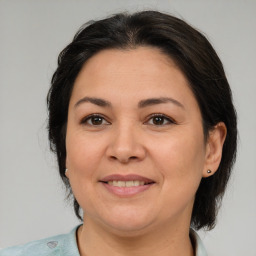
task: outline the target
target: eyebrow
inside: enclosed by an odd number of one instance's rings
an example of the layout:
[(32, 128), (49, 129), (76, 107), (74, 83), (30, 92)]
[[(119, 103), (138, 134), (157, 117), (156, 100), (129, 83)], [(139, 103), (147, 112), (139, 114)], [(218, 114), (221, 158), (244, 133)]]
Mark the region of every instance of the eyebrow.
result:
[[(172, 98), (166, 97), (160, 97), (158, 98), (151, 98), (143, 100), (142, 100), (138, 103), (138, 107), (140, 108), (144, 108), (150, 106), (159, 104), (168, 103), (170, 102), (174, 104), (179, 107), (183, 108), (184, 110), (184, 105), (182, 104), (178, 101)], [(80, 104), (88, 102), (101, 107), (112, 107), (112, 104), (108, 101), (100, 98), (90, 97), (84, 97), (77, 102), (74, 107), (78, 107)]]
[(103, 99), (91, 97), (85, 97), (81, 99), (75, 104), (76, 105), (73, 107), (77, 107), (81, 104), (87, 102), (94, 104), (101, 107), (111, 107), (111, 103)]
[(143, 100), (140, 101), (138, 105), (140, 109), (141, 108), (142, 108), (158, 104), (168, 103), (170, 102), (184, 109), (184, 105), (182, 104), (178, 101), (172, 98), (166, 97), (161, 97), (159, 98), (151, 98)]

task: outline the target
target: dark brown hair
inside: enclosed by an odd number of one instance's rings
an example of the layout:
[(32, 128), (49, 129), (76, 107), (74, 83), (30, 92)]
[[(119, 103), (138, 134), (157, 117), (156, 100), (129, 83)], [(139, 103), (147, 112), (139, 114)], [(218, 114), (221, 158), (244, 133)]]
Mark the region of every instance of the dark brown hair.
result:
[[(124, 13), (114, 15), (108, 18), (87, 23), (78, 31), (73, 40), (60, 54), (58, 58), (58, 66), (52, 78), (51, 87), (48, 94), (47, 100), (49, 115), (49, 121), (48, 125), (51, 150), (56, 153), (59, 167), (59, 173), (67, 188), (72, 194), (69, 182), (65, 175), (65, 166), (66, 152), (65, 143), (68, 108), (74, 82), (85, 62), (95, 54), (104, 49), (131, 49), (141, 46), (149, 46), (156, 47), (173, 60), (183, 72), (188, 81), (201, 110), (204, 132), (206, 139), (210, 130), (219, 122), (224, 122), (227, 128), (227, 136), (224, 144), (222, 158), (218, 171), (211, 177), (202, 179), (196, 195), (192, 215), (191, 224), (195, 229), (206, 228), (210, 229), (214, 227), (218, 208), (224, 193), (236, 155), (237, 135), (236, 113), (232, 101), (231, 91), (221, 62), (215, 51), (205, 36), (182, 20), (167, 14), (154, 11), (144, 11), (132, 14)], [(74, 211), (78, 218), (82, 219), (79, 212), (80, 208), (78, 203), (74, 197)]]

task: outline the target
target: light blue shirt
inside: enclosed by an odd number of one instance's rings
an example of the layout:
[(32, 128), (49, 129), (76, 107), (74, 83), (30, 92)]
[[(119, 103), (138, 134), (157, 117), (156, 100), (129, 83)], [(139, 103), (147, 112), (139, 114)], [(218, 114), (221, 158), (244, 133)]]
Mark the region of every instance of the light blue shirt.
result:
[[(0, 256), (80, 256), (77, 245), (76, 238), (76, 231), (78, 227), (75, 227), (70, 233), (66, 234), (59, 235), (48, 238), (27, 243), (28, 244), (17, 246), (11, 247), (1, 250), (0, 251)], [(196, 253), (195, 256), (207, 256), (206, 251), (200, 238), (195, 231), (191, 229), (190, 231), (190, 235), (193, 241), (195, 248)]]

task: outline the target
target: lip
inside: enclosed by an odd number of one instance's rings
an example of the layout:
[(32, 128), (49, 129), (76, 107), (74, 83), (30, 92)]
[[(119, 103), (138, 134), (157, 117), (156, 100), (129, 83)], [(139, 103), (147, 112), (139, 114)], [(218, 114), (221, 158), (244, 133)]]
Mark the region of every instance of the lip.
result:
[[(116, 174), (111, 175), (107, 176), (100, 180), (101, 184), (111, 193), (117, 196), (122, 197), (129, 197), (137, 195), (151, 188), (156, 183), (154, 180), (138, 175), (134, 174), (124, 175)], [(137, 186), (129, 187), (123, 187), (113, 186), (108, 184), (109, 181), (142, 181), (146, 183), (147, 184)]]
[(155, 183), (155, 181), (151, 179), (138, 175), (134, 174), (122, 175), (118, 174), (115, 174), (107, 176), (100, 180), (102, 182), (107, 182), (116, 180), (119, 181), (144, 181), (146, 183)]

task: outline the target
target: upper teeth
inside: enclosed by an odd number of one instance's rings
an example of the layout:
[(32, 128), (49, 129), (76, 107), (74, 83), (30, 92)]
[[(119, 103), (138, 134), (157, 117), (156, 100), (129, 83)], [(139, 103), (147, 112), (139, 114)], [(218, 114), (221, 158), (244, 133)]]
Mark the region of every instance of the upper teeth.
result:
[(145, 184), (145, 182), (143, 181), (108, 181), (108, 184), (112, 186), (123, 187), (141, 186)]

